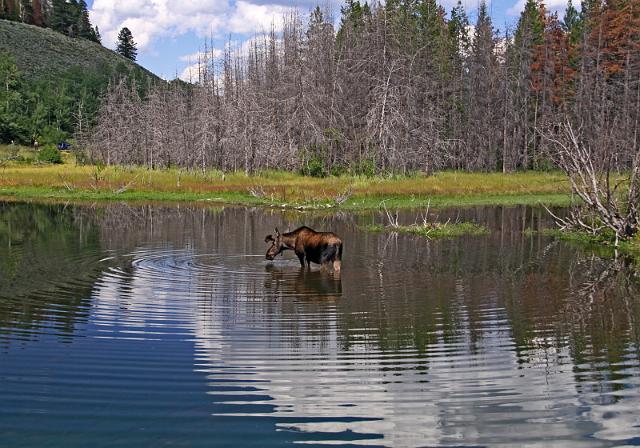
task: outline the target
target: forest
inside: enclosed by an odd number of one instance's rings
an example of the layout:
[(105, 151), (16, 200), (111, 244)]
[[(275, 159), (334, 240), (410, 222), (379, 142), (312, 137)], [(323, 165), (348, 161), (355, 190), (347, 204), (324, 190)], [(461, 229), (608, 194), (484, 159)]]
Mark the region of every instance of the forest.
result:
[(154, 167), (213, 168), (251, 172), (272, 168), (298, 171), (318, 176), (348, 172), (358, 174), (428, 172), (445, 169), (507, 172), (552, 167), (560, 144), (567, 141), (567, 129), (585, 146), (597, 152), (597, 159), (609, 161), (614, 169), (627, 169), (637, 154), (640, 105), (640, 0), (584, 0), (579, 11), (570, 2), (562, 19), (535, 0), (528, 0), (514, 30), (496, 31), (483, 1), (480, 5), (475, 23), (471, 24), (461, 2), (448, 13), (433, 0), (389, 0), (383, 5), (349, 0), (342, 9), (337, 30), (331, 12), (317, 8), (307, 17), (294, 9), (282, 19), (281, 31), (271, 28), (243, 44), (230, 41), (221, 52), (206, 44), (199, 61), (199, 74), (189, 86), (159, 83), (141, 96), (137, 87), (126, 81), (112, 83), (99, 111), (96, 126), (80, 138), (94, 156), (108, 164), (134, 164)]
[[(95, 122), (105, 90), (112, 79), (130, 79), (134, 77), (143, 81), (139, 83), (142, 95), (145, 86), (154, 81), (148, 73), (122, 62), (116, 64), (102, 63), (91, 70), (73, 66), (49, 76), (30, 78), (17, 67), (16, 58), (11, 54), (0, 51), (0, 143), (12, 143), (30, 145), (35, 141), (44, 144), (56, 145), (61, 141), (86, 132)], [(61, 50), (58, 57), (66, 52)]]
[(93, 27), (90, 22), (87, 4), (84, 0), (0, 0), (0, 19), (10, 20), (52, 29), (70, 37), (84, 38), (99, 43), (101, 39), (98, 27)]

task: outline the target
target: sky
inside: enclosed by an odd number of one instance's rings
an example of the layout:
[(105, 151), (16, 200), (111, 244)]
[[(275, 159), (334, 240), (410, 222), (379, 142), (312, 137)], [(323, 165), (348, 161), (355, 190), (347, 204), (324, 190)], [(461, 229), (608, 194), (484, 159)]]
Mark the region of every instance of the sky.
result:
[[(329, 0), (180, 0), (176, 1), (162, 0), (88, 0), (91, 22), (99, 27), (103, 45), (113, 50), (118, 32), (124, 25), (130, 29), (138, 48), (138, 63), (165, 79), (173, 79), (177, 76), (187, 80), (197, 61), (197, 55), (204, 47), (205, 41), (212, 41), (215, 48), (222, 49), (226, 40), (240, 42), (248, 40), (257, 32), (269, 29), (272, 23), (277, 25), (282, 14), (292, 7), (296, 7), (306, 15), (318, 4), (325, 6)], [(506, 26), (514, 26), (526, 0), (493, 0), (489, 6), (495, 28), (504, 30)], [(479, 0), (462, 0), (471, 21), (475, 20)], [(562, 12), (567, 0), (546, 0), (549, 10)], [(448, 12), (457, 0), (438, 0)], [(338, 20), (341, 0), (333, 0), (332, 5)]]

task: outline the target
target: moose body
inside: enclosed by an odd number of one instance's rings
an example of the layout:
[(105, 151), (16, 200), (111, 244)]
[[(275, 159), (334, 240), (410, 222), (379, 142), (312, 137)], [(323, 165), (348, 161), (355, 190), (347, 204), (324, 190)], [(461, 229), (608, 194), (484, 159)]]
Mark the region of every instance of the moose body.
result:
[(272, 242), (266, 254), (266, 259), (272, 260), (279, 254), (285, 250), (293, 250), (298, 257), (302, 267), (306, 265), (310, 268), (310, 262), (320, 264), (324, 270), (332, 263), (335, 272), (340, 272), (341, 267), (342, 247), (342, 241), (337, 235), (331, 232), (317, 232), (305, 226), (303, 226), (291, 232), (281, 234), (276, 227), (276, 236), (269, 235), (265, 238), (265, 242)]

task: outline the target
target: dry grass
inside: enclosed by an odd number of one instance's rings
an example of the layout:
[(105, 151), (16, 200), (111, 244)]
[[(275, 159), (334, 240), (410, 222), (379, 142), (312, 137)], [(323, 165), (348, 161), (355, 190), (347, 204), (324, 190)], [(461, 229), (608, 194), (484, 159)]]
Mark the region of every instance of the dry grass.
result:
[(164, 194), (170, 199), (177, 194), (183, 199), (220, 197), (233, 193), (233, 197), (246, 197), (252, 203), (277, 204), (327, 204), (340, 205), (346, 208), (377, 208), (384, 198), (389, 206), (400, 207), (420, 206), (430, 200), (437, 206), (443, 202), (498, 203), (531, 203), (538, 200), (553, 203), (568, 199), (569, 185), (563, 174), (532, 172), (511, 174), (443, 172), (428, 176), (395, 177), (391, 178), (376, 177), (372, 178), (352, 176), (321, 178), (306, 177), (294, 173), (269, 171), (251, 176), (241, 173), (224, 173), (214, 170), (203, 172), (177, 169), (153, 170), (137, 167), (122, 167), (76, 166), (71, 163), (60, 165), (23, 165), (8, 163), (0, 168), (0, 195), (14, 195), (20, 193), (46, 191), (73, 198), (74, 194), (100, 193), (100, 197), (136, 193), (140, 196), (153, 193), (155, 198)]

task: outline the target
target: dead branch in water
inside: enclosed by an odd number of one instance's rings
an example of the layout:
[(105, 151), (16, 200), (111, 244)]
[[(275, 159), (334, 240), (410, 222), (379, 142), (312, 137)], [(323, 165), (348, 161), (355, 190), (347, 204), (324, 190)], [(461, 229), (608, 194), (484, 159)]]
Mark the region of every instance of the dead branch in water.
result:
[[(575, 205), (566, 217), (561, 218), (546, 208), (561, 229), (582, 231), (595, 235), (600, 234), (608, 229), (615, 234), (616, 246), (620, 239), (626, 239), (635, 235), (638, 229), (637, 212), (640, 195), (639, 177), (640, 171), (640, 153), (636, 152), (632, 162), (631, 172), (627, 179), (611, 184), (613, 156), (606, 151), (595, 151), (581, 137), (581, 129), (575, 130), (570, 123), (564, 123), (557, 135), (544, 135), (556, 148), (556, 163), (568, 176), (573, 193), (582, 201), (582, 205)], [(619, 193), (619, 187), (627, 183), (629, 190), (626, 196)]]

